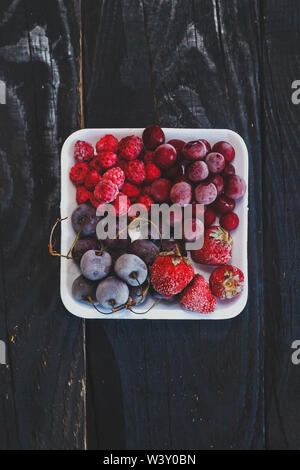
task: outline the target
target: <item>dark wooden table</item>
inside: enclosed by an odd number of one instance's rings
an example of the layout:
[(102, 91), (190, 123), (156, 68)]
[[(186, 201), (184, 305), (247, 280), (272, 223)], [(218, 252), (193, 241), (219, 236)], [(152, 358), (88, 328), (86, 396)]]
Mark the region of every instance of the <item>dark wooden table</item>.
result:
[[(7, 366), (0, 365), (0, 449), (293, 449), (300, 448), (300, 367), (291, 363), (291, 343), (300, 337), (299, 215), (300, 105), (292, 104), (292, 82), (300, 78), (300, 6), (297, 0), (62, 0), (2, 0), (0, 26), (0, 79), (6, 84), (6, 104), (0, 105), (0, 232), (1, 242), (0, 338), (7, 344)], [(240, 133), (248, 145), (250, 160), (249, 242), (249, 302), (243, 313), (233, 320), (210, 322), (82, 321), (67, 312), (61, 302), (59, 292), (59, 261), (48, 256), (47, 245), (50, 226), (59, 214), (60, 186), (60, 150), (65, 137), (80, 127), (142, 127), (157, 122), (164, 126), (230, 128)]]

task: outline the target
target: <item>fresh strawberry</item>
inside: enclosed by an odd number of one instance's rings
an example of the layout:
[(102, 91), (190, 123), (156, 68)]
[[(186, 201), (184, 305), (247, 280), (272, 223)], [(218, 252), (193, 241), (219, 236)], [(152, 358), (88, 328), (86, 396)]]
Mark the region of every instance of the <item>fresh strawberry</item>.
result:
[(244, 275), (242, 271), (238, 268), (234, 266), (230, 265), (225, 265), (216, 268), (211, 274), (209, 282), (212, 293), (221, 300), (230, 299), (238, 295), (242, 292), (244, 284)]
[(188, 310), (205, 314), (210, 313), (214, 311), (216, 306), (216, 299), (212, 294), (210, 290), (209, 285), (202, 275), (197, 274), (194, 278), (192, 284), (186, 287), (183, 292), (181, 296), (180, 303), (182, 307)]
[(156, 258), (151, 268), (151, 281), (154, 289), (160, 294), (168, 298), (181, 292), (194, 277), (194, 271), (188, 258), (182, 257), (178, 249), (177, 255), (172, 252), (161, 252)]
[(204, 239), (204, 243), (201, 249), (195, 250), (191, 252), (192, 259), (196, 262), (203, 264), (210, 265), (222, 265), (226, 264), (230, 261), (231, 257), (233, 240), (232, 239), (230, 233), (225, 230), (219, 226), (211, 226), (205, 230)]

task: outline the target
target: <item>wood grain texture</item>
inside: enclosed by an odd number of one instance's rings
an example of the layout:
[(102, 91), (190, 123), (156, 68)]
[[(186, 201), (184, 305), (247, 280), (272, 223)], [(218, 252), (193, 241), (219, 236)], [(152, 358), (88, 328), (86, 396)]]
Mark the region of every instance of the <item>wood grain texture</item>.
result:
[(291, 100), (292, 90), (291, 85), (293, 81), (299, 79), (300, 61), (299, 45), (300, 37), (300, 15), (299, 2), (291, 0), (285, 2), (264, 0), (261, 13), (263, 24), (264, 121), (263, 135), (264, 139), (263, 179), (264, 231), (264, 254), (265, 308), (265, 328), (266, 346), (265, 357), (266, 417), (266, 446), (272, 449), (300, 449), (300, 425), (297, 412), (299, 406), (300, 368), (291, 363), (291, 345), (293, 341), (300, 338), (300, 321), (299, 312), (300, 290), (300, 229), (299, 220), (300, 210), (299, 189), (300, 167), (299, 162), (300, 106), (294, 105)]
[(61, 1), (47, 2), (18, 0), (13, 2), (1, 1), (0, 42), (0, 79), (5, 81), (7, 86), (7, 104), (0, 107), (1, 119), (0, 135), (1, 255), (1, 302), (0, 337), (6, 341), (8, 352), (8, 366), (0, 366), (1, 381), (0, 390), (0, 449), (59, 449), (84, 447), (84, 395), (83, 322), (68, 314), (62, 305), (59, 293), (59, 264), (57, 259), (50, 258), (47, 251), (48, 234), (52, 224), (59, 214), (60, 186), (60, 147), (67, 135), (78, 127), (79, 94), (78, 90), (79, 76), (78, 72), (80, 19), (79, 5), (77, 1), (65, 2)]
[[(250, 157), (250, 226), (256, 226), (249, 234), (249, 300), (247, 309), (235, 320), (214, 322), (88, 322), (87, 327), (87, 357), (97, 350), (97, 361), (88, 362), (88, 375), (93, 377), (92, 394), (111, 407), (118, 406), (119, 413), (115, 423), (115, 433), (108, 442), (112, 447), (125, 436), (127, 449), (159, 449), (262, 448), (264, 444), (263, 349), (262, 258), (261, 141), (260, 53), (261, 49), (259, 10), (256, 2), (246, 0), (229, 2), (207, 1), (112, 0), (93, 3), (93, 7), (83, 5), (85, 74), (85, 115), (87, 127), (141, 127), (157, 121), (165, 126), (230, 128), (240, 132), (248, 145)], [(107, 420), (96, 422), (98, 440), (93, 440), (93, 447), (103, 448)], [(110, 380), (117, 385), (112, 396), (109, 388), (97, 386), (110, 369)], [(88, 409), (98, 407), (88, 396)], [(96, 429), (90, 430), (88, 421), (88, 443)], [(105, 338), (103, 351), (97, 337)]]

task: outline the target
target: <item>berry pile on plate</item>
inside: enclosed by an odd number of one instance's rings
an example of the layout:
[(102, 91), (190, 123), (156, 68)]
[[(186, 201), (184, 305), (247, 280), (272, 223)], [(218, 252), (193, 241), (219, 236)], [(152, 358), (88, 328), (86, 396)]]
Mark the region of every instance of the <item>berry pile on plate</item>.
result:
[[(243, 291), (244, 276), (240, 269), (230, 264), (232, 254), (233, 242), (230, 232), (239, 226), (239, 216), (234, 212), (236, 200), (242, 198), (246, 190), (245, 181), (235, 173), (234, 160), (236, 151), (230, 143), (221, 141), (212, 145), (204, 139), (188, 142), (176, 139), (165, 142), (165, 134), (159, 126), (146, 127), (141, 138), (137, 136), (127, 136), (119, 141), (114, 135), (101, 136), (95, 147), (88, 142), (76, 141), (74, 151), (75, 164), (70, 171), (70, 179), (76, 187), (76, 198), (78, 205), (72, 216), (72, 222), (75, 233), (81, 232), (72, 252), (73, 258), (80, 263), (81, 276), (73, 282), (73, 295), (78, 300), (93, 299), (103, 310), (142, 303), (149, 294), (163, 301), (179, 302), (182, 308), (201, 313), (212, 313), (216, 306), (216, 297), (220, 300), (232, 299)], [(202, 248), (190, 252), (188, 257), (182, 240), (161, 240), (149, 230), (149, 239), (132, 241), (128, 234), (126, 240), (118, 237), (99, 241), (96, 236), (96, 227), (101, 218), (96, 213), (96, 208), (107, 203), (113, 204), (118, 217), (127, 217), (133, 204), (140, 203), (149, 211), (153, 203), (177, 204), (182, 209), (189, 204), (204, 204), (204, 227), (198, 231), (200, 236), (204, 235), (204, 243)], [(201, 272), (201, 264), (217, 266), (210, 276), (209, 282), (200, 274), (195, 274), (193, 265)], [(219, 215), (219, 225), (213, 225)], [(202, 222), (195, 218), (195, 226)], [(190, 239), (183, 234), (185, 241)]]

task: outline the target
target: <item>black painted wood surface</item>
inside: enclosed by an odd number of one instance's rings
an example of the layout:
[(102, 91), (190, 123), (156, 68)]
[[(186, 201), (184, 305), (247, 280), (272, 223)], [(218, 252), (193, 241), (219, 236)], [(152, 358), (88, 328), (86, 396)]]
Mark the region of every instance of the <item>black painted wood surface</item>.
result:
[[(20, 0), (1, 2), (0, 37), (0, 79), (7, 82), (7, 105), (0, 105), (1, 121), (0, 136), (1, 256), (0, 337), (8, 344), (8, 367), (0, 366), (0, 448), (85, 448), (102, 449), (221, 449), (299, 448), (299, 368), (291, 363), (291, 342), (300, 337), (297, 307), (299, 300), (299, 194), (297, 186), (299, 179), (299, 108), (291, 103), (291, 82), (299, 78), (300, 9), (297, 0), (119, 0), (56, 1)], [(81, 127), (141, 127), (154, 122), (173, 127), (203, 127), (230, 128), (240, 133), (248, 145), (250, 166), (249, 233), (249, 300), (246, 310), (234, 320), (207, 322), (88, 321), (84, 323), (66, 312), (59, 299), (59, 262), (47, 256), (48, 228), (59, 213), (60, 164), (59, 153), (62, 142), (72, 130)]]

